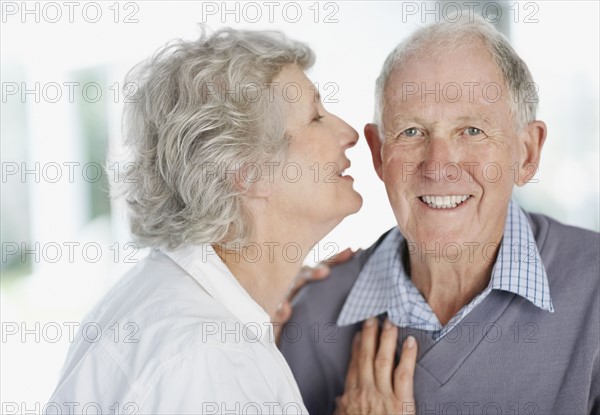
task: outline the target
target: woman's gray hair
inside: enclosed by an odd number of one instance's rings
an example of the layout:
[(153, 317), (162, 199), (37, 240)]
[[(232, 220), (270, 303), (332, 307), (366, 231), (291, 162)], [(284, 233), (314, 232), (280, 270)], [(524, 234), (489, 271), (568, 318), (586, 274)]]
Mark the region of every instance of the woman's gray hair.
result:
[[(123, 120), (127, 164), (111, 190), (112, 196), (125, 198), (132, 235), (140, 245), (175, 249), (189, 244), (220, 243), (226, 246), (241, 246), (251, 232), (251, 220), (242, 203), (243, 194), (254, 177), (239, 178), (247, 165), (258, 166), (285, 158), (288, 142), (280, 99), (273, 91), (273, 80), (287, 64), (294, 64), (304, 69), (313, 65), (315, 55), (306, 44), (288, 39), (281, 32), (220, 29), (209, 35), (203, 26), (201, 37), (194, 41), (176, 40), (159, 49), (153, 57), (137, 65), (127, 74), (126, 81), (136, 88), (131, 103), (126, 103)], [(262, 174), (256, 169), (248, 169), (254, 173)]]
[(537, 87), (527, 66), (514, 50), (505, 36), (482, 17), (476, 14), (463, 12), (459, 15), (449, 16), (441, 22), (422, 27), (401, 43), (389, 54), (376, 81), (374, 122), (379, 127), (381, 138), (384, 137), (382, 120), (386, 83), (393, 70), (400, 67), (411, 59), (419, 56), (420, 53), (430, 52), (440, 48), (454, 48), (472, 43), (474, 38), (480, 38), (493, 58), (503, 77), (508, 90), (508, 103), (515, 123), (515, 127), (519, 130), (535, 119), (538, 101)]

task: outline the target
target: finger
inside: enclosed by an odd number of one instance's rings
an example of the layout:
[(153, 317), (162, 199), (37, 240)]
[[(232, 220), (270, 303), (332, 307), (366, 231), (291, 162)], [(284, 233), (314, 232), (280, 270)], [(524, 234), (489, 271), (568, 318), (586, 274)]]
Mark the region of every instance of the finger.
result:
[(315, 280), (320, 280), (325, 278), (330, 275), (331, 270), (329, 266), (325, 263), (320, 263), (314, 268), (312, 268), (310, 273), (306, 275), (305, 279), (304, 280), (305, 282), (309, 282)]
[(330, 265), (338, 264), (346, 261), (351, 258), (352, 258), (355, 253), (350, 247), (349, 247), (338, 253), (329, 258), (325, 261), (324, 262)]
[(408, 336), (404, 343), (399, 364), (394, 373), (394, 392), (398, 400), (408, 405), (407, 408), (414, 403), (414, 387), (413, 389), (415, 366), (416, 368), (417, 351), (418, 347), (415, 338), (412, 336)]
[(360, 348), (358, 355), (358, 371), (359, 375), (358, 382), (358, 386), (367, 385), (371, 385), (374, 383), (373, 362), (377, 347), (378, 327), (376, 318), (371, 318), (365, 321), (361, 334)]
[(323, 264), (319, 264), (313, 268), (305, 266), (301, 270), (298, 274), (294, 279), (291, 286), (288, 291), (286, 298), (290, 302), (297, 294), (300, 289), (309, 282), (321, 280), (327, 277), (330, 273), (330, 269), (327, 265)]
[(362, 333), (358, 332), (353, 339), (351, 359), (346, 377), (345, 386), (345, 391), (353, 390), (358, 384), (358, 356), (360, 348), (360, 337)]
[(289, 301), (286, 300), (279, 305), (277, 309), (273, 319), (273, 323), (285, 324), (288, 321), (292, 314), (293, 309)]
[(329, 266), (324, 263), (320, 263), (313, 267), (303, 267), (297, 278), (296, 277), (295, 285), (300, 286), (300, 287), (307, 283), (315, 280), (319, 280), (323, 279), (329, 275), (331, 270)]
[(309, 266), (305, 266), (301, 268), (300, 272), (296, 275), (288, 289), (284, 301), (291, 302), (294, 298), (301, 287), (305, 285), (307, 277), (312, 271), (312, 268), (308, 267)]
[(343, 262), (351, 258), (354, 254), (351, 248), (346, 248), (345, 250), (322, 262), (313, 267), (304, 266), (293, 281), (292, 285), (288, 291), (286, 298), (290, 301), (294, 298), (297, 293), (306, 283), (324, 279), (329, 275), (331, 270), (329, 266), (335, 264)]
[(393, 325), (390, 321), (386, 319), (381, 332), (379, 345), (374, 363), (374, 367), (375, 383), (379, 391), (385, 394), (393, 394), (392, 376), (394, 368), (394, 362), (396, 349), (397, 345), (398, 331), (397, 327)]
[(343, 412), (341, 408), (341, 396), (339, 396), (335, 398), (335, 406), (336, 408), (333, 414), (334, 415), (343, 415)]
[(277, 309), (272, 323), (273, 327), (273, 332), (275, 339), (276, 345), (280, 346), (279, 345), (281, 340), (282, 326), (288, 321), (291, 316), (292, 312), (292, 308), (290, 302), (284, 301)]

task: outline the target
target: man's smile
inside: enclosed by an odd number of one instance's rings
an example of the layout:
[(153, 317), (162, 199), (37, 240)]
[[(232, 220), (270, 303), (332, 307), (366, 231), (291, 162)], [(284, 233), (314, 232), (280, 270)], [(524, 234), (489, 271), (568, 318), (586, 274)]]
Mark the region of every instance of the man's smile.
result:
[(438, 209), (451, 209), (455, 208), (464, 203), (471, 198), (471, 195), (425, 195), (418, 198), (431, 208)]

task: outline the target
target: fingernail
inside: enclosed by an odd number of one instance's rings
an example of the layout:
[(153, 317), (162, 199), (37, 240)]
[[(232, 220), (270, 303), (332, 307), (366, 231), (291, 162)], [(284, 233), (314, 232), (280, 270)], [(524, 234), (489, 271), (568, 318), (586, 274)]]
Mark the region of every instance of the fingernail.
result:
[(383, 328), (386, 330), (388, 330), (392, 328), (393, 326), (389, 320), (387, 318), (384, 322)]
[(405, 346), (410, 349), (414, 347), (416, 343), (416, 341), (414, 337), (412, 336), (408, 336), (405, 342)]
[(370, 327), (374, 325), (376, 320), (374, 318), (370, 318), (365, 321), (365, 325), (366, 327)]
[(307, 279), (311, 276), (312, 272), (311, 269), (302, 269), (300, 272), (299, 277), (302, 279)]

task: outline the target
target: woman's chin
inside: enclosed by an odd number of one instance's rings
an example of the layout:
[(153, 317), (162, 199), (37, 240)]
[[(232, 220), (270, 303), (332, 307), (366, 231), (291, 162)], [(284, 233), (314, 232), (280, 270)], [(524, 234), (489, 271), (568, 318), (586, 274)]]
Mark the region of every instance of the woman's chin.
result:
[(312, 211), (309, 217), (305, 217), (308, 221), (307, 225), (311, 226), (324, 236), (336, 227), (347, 217), (358, 212), (362, 206), (363, 202), (362, 196), (358, 193), (353, 191), (342, 194), (336, 194), (335, 197), (330, 198), (326, 201), (321, 198), (322, 204), (316, 209), (313, 208), (316, 206), (305, 206)]
[(339, 207), (343, 207), (343, 217), (339, 220), (341, 220), (350, 215), (357, 213), (361, 208), (363, 204), (363, 199), (361, 195), (357, 192), (353, 190), (352, 192), (353, 194), (349, 196), (347, 200), (341, 201)]
[(356, 200), (354, 209), (352, 210), (350, 214), (353, 214), (358, 212), (362, 207), (363, 203), (363, 199), (361, 195), (358, 192), (354, 191)]

